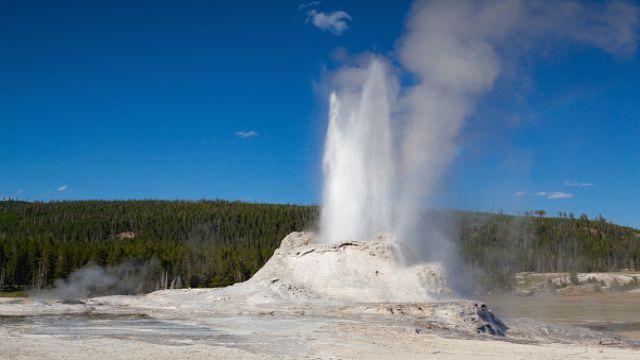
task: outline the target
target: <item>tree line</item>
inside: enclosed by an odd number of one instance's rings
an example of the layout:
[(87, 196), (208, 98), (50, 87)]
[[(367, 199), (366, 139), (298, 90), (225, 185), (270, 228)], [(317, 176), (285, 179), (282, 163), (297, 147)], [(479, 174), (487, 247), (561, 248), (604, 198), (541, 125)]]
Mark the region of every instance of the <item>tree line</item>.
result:
[[(283, 238), (290, 232), (313, 229), (319, 212), (316, 206), (265, 204), (222, 201), (158, 201), (152, 200), (29, 202), (0, 200), (0, 289), (44, 288), (52, 285), (55, 280), (68, 277), (72, 272), (89, 264), (112, 267), (130, 261), (152, 263), (157, 275), (144, 290), (150, 291), (179, 277), (185, 287), (219, 287), (248, 279), (268, 260)], [(486, 288), (509, 290), (513, 273), (525, 271), (549, 272), (564, 271), (570, 272), (611, 271), (640, 267), (640, 234), (638, 230), (613, 224), (600, 217), (592, 219), (561, 213), (555, 218), (534, 212), (521, 216), (487, 213), (451, 211), (432, 211), (425, 214), (453, 241), (466, 270), (480, 276)]]

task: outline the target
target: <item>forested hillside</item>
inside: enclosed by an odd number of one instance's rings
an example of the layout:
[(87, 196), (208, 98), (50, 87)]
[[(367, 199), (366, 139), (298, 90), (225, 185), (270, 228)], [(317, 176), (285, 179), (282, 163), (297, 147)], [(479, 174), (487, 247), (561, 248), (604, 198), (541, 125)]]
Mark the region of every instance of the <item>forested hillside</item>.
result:
[[(158, 278), (144, 290), (154, 290), (159, 281), (164, 284), (179, 275), (186, 287), (221, 286), (247, 279), (263, 265), (286, 234), (292, 231), (308, 229), (315, 223), (318, 208), (311, 206), (277, 205), (219, 201), (79, 201), (36, 203), (3, 200), (0, 204), (0, 289), (32, 287), (39, 288), (50, 286), (55, 279), (65, 278), (73, 271), (90, 263), (113, 266), (128, 261), (154, 264)], [(425, 215), (437, 229), (455, 242), (466, 269), (481, 277), (488, 288), (509, 289), (512, 273), (524, 271), (609, 271), (640, 267), (640, 232), (631, 228), (614, 225), (602, 218), (594, 219), (563, 214), (558, 217), (547, 217), (542, 213), (514, 216), (500, 214), (445, 211), (431, 211)]]
[(481, 271), (486, 288), (511, 289), (514, 272), (599, 272), (627, 270), (636, 270), (640, 268), (640, 230), (613, 224), (601, 216), (595, 219), (589, 219), (585, 214), (577, 218), (572, 214), (560, 213), (558, 217), (545, 217), (543, 211), (536, 211), (523, 216), (466, 212), (457, 214), (455, 222), (460, 254), (468, 269)]
[(284, 236), (292, 231), (304, 229), (315, 217), (316, 208), (312, 207), (288, 205), (274, 205), (219, 201), (82, 201), (35, 203), (4, 201), (0, 203), (0, 288), (29, 286), (39, 288), (49, 285), (56, 279), (68, 276), (72, 271), (92, 262), (99, 265), (116, 265), (126, 260), (149, 261), (154, 258), (170, 279), (180, 274), (186, 286), (221, 286), (244, 280), (256, 272), (271, 255)]

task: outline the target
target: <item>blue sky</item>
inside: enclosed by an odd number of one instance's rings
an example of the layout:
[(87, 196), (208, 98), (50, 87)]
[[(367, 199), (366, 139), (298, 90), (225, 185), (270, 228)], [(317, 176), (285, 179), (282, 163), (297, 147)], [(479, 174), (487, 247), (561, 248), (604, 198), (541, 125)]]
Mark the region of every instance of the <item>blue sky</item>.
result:
[[(366, 51), (392, 56), (411, 2), (324, 1), (311, 8), (300, 9), (300, 2), (175, 1), (103, 2), (71, 1), (5, 1), (0, 4), (0, 196), (31, 200), (151, 198), (168, 199), (214, 198), (283, 203), (319, 203), (321, 187), (320, 161), (325, 124), (326, 100), (318, 84), (333, 67), (337, 47), (353, 55)], [(445, 174), (434, 207), (514, 212), (537, 209), (605, 216), (619, 223), (640, 228), (640, 55), (618, 60), (598, 50), (573, 48), (552, 57), (531, 59), (521, 66), (519, 80), (499, 79), (494, 90), (483, 97), (458, 138), (460, 147), (454, 163)], [(341, 9), (347, 16), (307, 19), (310, 9), (326, 15)]]

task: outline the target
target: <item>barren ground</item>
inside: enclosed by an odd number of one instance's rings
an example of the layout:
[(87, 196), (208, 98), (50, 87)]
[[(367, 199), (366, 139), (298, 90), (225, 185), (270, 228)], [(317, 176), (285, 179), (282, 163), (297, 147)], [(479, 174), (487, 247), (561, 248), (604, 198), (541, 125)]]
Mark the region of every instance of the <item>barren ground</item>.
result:
[(440, 305), (429, 304), (393, 305), (385, 304), (350, 307), (268, 307), (258, 312), (234, 306), (224, 309), (145, 309), (125, 306), (46, 303), (12, 299), (0, 302), (0, 359), (113, 359), (124, 358), (149, 359), (415, 359), (424, 357), (446, 359), (474, 358), (483, 359), (640, 359), (640, 351), (631, 343), (616, 340), (613, 336), (580, 328), (554, 326), (541, 323), (511, 320), (512, 329), (506, 339), (483, 334), (473, 334), (432, 321), (432, 316), (423, 316), (415, 307), (440, 309)]

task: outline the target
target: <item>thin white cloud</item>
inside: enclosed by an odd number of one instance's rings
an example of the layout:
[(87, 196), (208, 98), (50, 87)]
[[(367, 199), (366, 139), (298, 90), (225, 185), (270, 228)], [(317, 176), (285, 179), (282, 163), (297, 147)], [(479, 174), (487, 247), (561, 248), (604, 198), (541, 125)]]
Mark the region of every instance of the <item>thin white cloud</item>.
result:
[(527, 194), (526, 193), (525, 191), (519, 191), (513, 194), (514, 197), (521, 197)]
[(244, 131), (240, 130), (235, 132), (235, 135), (241, 138), (245, 138), (254, 137), (259, 135), (258, 132), (252, 130), (248, 131)]
[(314, 7), (320, 4), (320, 1), (311, 1), (311, 2), (304, 4), (300, 4), (298, 7), (299, 10), (303, 10), (307, 8)]
[(537, 192), (532, 195), (539, 197), (544, 197), (551, 200), (564, 199), (568, 199), (573, 198), (573, 194), (572, 193), (562, 192), (547, 192), (541, 191), (543, 192)]
[(68, 186), (66, 185), (62, 185), (57, 188), (57, 192), (64, 192), (68, 190)]
[(595, 185), (593, 183), (579, 182), (575, 180), (567, 180), (563, 182), (564, 186), (573, 187), (583, 188), (584, 187), (591, 187)]
[(347, 12), (341, 10), (329, 12), (323, 12), (315, 10), (310, 10), (307, 14), (306, 22), (311, 23), (318, 28), (324, 31), (328, 31), (335, 35), (342, 35), (343, 32), (349, 28), (347, 22), (353, 19)]
[(572, 193), (558, 192), (552, 192), (548, 194), (547, 199), (551, 199), (553, 200), (560, 199), (568, 199), (573, 198), (573, 194)]

